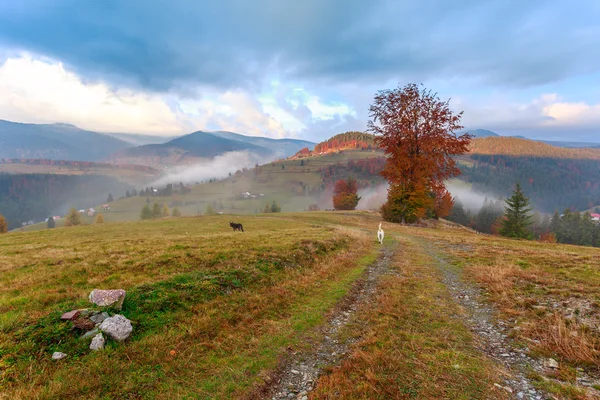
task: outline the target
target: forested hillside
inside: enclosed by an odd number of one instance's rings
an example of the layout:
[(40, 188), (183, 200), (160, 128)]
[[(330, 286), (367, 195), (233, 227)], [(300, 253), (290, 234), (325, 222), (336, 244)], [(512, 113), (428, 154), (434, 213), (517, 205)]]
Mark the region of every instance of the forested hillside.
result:
[(538, 210), (549, 213), (567, 208), (571, 208), (575, 210), (585, 210), (596, 205), (600, 204), (600, 161), (584, 159), (566, 159), (543, 157), (517, 157), (501, 155), (491, 155), (473, 154), (469, 157), (476, 162), (472, 167), (461, 165), (463, 174), (460, 178), (472, 183), (472, 190), (492, 196), (507, 196), (514, 187), (515, 182), (520, 182), (524, 191)]
[(63, 215), (70, 207), (83, 208), (89, 208), (106, 201), (109, 193), (116, 198), (123, 195), (127, 190), (132, 188), (114, 178), (100, 175), (87, 175), (83, 176), (71, 175), (31, 174), (0, 174), (0, 213), (9, 221), (9, 229), (20, 227), (22, 222), (32, 220), (37, 223), (51, 215)]
[(325, 141), (316, 144), (313, 151), (311, 151), (307, 148), (300, 150), (295, 157), (304, 157), (322, 154), (347, 149), (378, 149), (374, 142), (375, 136), (372, 134), (355, 131), (350, 131), (344, 133), (338, 134)]
[(568, 159), (585, 159), (600, 160), (600, 149), (586, 148), (571, 148), (557, 147), (543, 142), (519, 138), (507, 137), (487, 137), (474, 139), (471, 144), (470, 153), (475, 154), (498, 155), (546, 157)]

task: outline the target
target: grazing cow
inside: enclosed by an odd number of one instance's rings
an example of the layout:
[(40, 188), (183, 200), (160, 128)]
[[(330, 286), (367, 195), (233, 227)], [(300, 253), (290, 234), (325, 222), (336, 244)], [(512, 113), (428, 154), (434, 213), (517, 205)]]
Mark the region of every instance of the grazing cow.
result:
[(379, 227), (377, 234), (378, 240), (380, 243), (380, 245), (383, 241), (384, 237), (384, 232), (382, 228), (381, 229), (382, 222), (381, 224), (380, 222)]
[(239, 230), (243, 232), (244, 232), (244, 230), (242, 224), (238, 223), (230, 222), (230, 227), (232, 227), (234, 231)]

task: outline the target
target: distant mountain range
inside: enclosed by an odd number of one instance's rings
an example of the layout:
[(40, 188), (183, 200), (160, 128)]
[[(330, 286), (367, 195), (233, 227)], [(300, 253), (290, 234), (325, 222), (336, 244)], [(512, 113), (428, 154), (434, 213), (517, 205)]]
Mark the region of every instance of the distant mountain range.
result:
[(524, 136), (519, 135), (513, 136), (502, 136), (495, 132), (489, 130), (483, 129), (473, 129), (471, 130), (465, 130), (459, 133), (468, 133), (472, 134), (475, 138), (499, 137), (509, 137), (523, 139), (533, 140), (544, 143), (549, 144), (553, 146), (559, 147), (574, 148), (600, 148), (600, 143), (584, 142), (557, 141), (544, 140), (540, 140), (530, 139)]
[(119, 139), (100, 133), (84, 130), (68, 124), (26, 124), (0, 120), (0, 158), (18, 158), (41, 159), (97, 161), (101, 160), (111, 154), (132, 146), (131, 144)]
[(0, 158), (38, 159), (90, 161), (105, 161), (135, 163), (146, 165), (174, 164), (187, 161), (192, 162), (199, 158), (211, 158), (227, 152), (238, 151), (248, 151), (260, 156), (272, 158), (285, 158), (305, 147), (313, 148), (314, 143), (308, 141), (292, 139), (275, 139), (260, 137), (246, 136), (231, 132), (204, 132), (200, 131), (174, 138), (170, 137), (116, 133), (102, 133), (85, 130), (69, 124), (37, 124), (19, 123), (0, 120)]
[(157, 166), (195, 163), (200, 159), (211, 158), (228, 152), (245, 151), (252, 153), (258, 156), (272, 159), (279, 158), (285, 158), (294, 154), (299, 150), (306, 147), (313, 147), (314, 143), (302, 140), (288, 139), (273, 139), (261, 137), (246, 136), (231, 132), (207, 132), (199, 131), (179, 137), (162, 144), (152, 144), (135, 147), (118, 152), (110, 157), (111, 162)]

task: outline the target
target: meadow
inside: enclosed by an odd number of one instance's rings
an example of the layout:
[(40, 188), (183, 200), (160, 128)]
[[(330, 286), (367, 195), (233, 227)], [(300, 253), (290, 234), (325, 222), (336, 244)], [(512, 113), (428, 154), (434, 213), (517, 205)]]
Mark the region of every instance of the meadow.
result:
[[(357, 312), (338, 340), (351, 340), (351, 351), (341, 365), (327, 365), (309, 398), (386, 399), (390, 398), (449, 399), (512, 398), (501, 386), (509, 370), (479, 350), (477, 333), (467, 329), (465, 312), (451, 295), (436, 255), (443, 256), (464, 283), (483, 289), (485, 301), (498, 311), (497, 319), (508, 326), (515, 346), (528, 347), (531, 358), (555, 358), (561, 367), (544, 372), (528, 371), (528, 377), (540, 392), (563, 398), (587, 399), (595, 395), (593, 384), (585, 388), (578, 379), (582, 373), (597, 377), (600, 353), (597, 311), (600, 298), (600, 249), (512, 240), (477, 234), (441, 221), (418, 227), (383, 223), (387, 238), (381, 246), (374, 237), (380, 216), (371, 212), (307, 212), (248, 215), (215, 215), (89, 225), (31, 232), (15, 232), (0, 236), (0, 399), (96, 398), (188, 398), (213, 399), (262, 398), (289, 357), (301, 357), (322, 339), (320, 330), (340, 302), (347, 298), (383, 248), (394, 248), (388, 271), (378, 282), (374, 298)], [(128, 293), (121, 313), (133, 322), (133, 336), (121, 344), (109, 340), (103, 352), (90, 352), (88, 344), (59, 317), (70, 309), (91, 307), (86, 297), (93, 288), (124, 288)], [(244, 223), (245, 233), (231, 231), (229, 220)], [(64, 351), (69, 357), (58, 362), (50, 359), (52, 351)]]

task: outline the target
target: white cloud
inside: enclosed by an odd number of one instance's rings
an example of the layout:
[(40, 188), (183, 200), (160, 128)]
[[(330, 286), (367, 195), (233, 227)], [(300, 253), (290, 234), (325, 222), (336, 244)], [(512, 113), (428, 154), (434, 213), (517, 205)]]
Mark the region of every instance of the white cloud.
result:
[(170, 135), (181, 133), (181, 125), (176, 114), (172, 111), (160, 96), (134, 92), (129, 90), (113, 90), (103, 83), (85, 83), (75, 74), (66, 70), (62, 64), (48, 60), (35, 59), (27, 54), (16, 58), (9, 58), (0, 67), (0, 118), (18, 122), (51, 123), (60, 122), (71, 123), (86, 129), (104, 131), (159, 134)]

